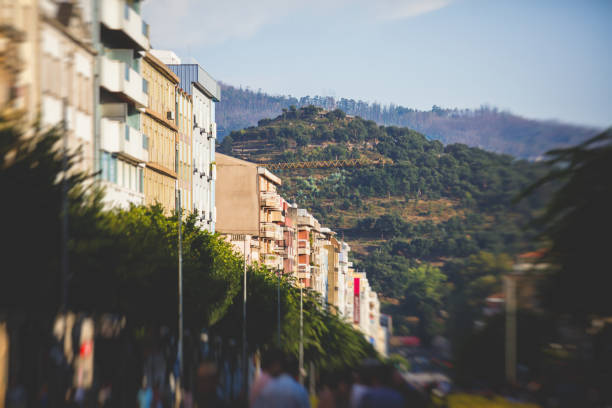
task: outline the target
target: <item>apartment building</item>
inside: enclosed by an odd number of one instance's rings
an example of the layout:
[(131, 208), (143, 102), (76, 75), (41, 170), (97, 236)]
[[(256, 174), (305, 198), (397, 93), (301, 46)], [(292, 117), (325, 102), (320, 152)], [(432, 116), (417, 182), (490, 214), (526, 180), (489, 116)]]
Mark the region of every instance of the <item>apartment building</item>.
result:
[(339, 244), (340, 248), (338, 255), (338, 274), (337, 281), (338, 291), (337, 295), (338, 309), (338, 314), (346, 319), (347, 311), (347, 299), (349, 298), (349, 294), (347, 286), (347, 282), (350, 280), (349, 276), (350, 274), (349, 269), (353, 264), (348, 261), (349, 257), (350, 248), (346, 242), (340, 240)]
[(215, 184), (217, 175), (215, 159), (216, 128), (215, 115), (215, 103), (219, 101), (221, 96), (219, 84), (198, 64), (182, 64), (180, 59), (173, 52), (165, 50), (153, 50), (152, 53), (165, 63), (180, 79), (180, 87), (192, 98), (191, 133), (191, 166), (192, 172), (191, 183), (190, 206), (198, 215), (198, 225), (211, 232), (215, 232), (216, 215), (215, 192)]
[(143, 143), (148, 149), (148, 158), (146, 167), (144, 171), (144, 203), (148, 205), (159, 203), (164, 207), (166, 214), (170, 214), (175, 208), (175, 188), (177, 184), (177, 159), (176, 142), (179, 138), (178, 120), (177, 113), (179, 95), (177, 95), (177, 88), (180, 80), (166, 65), (149, 52), (145, 52), (142, 61), (142, 75), (148, 86), (148, 105), (141, 115), (143, 139)]
[(237, 251), (244, 255), (249, 263), (257, 262), (275, 271), (283, 270), (284, 266), (283, 257), (278, 253), (282, 250), (276, 245), (285, 238), (282, 225), (285, 221), (283, 201), (276, 189), (282, 183), (279, 178), (264, 168), (252, 163), (221, 154), (217, 154), (217, 173), (216, 198), (220, 211), (217, 217), (217, 231), (224, 235)]
[(78, 152), (77, 170), (93, 173), (94, 165), (94, 112), (93, 85), (95, 52), (90, 33), (84, 21), (81, 7), (72, 1), (32, 0), (0, 0), (0, 88), (0, 105), (10, 102), (13, 108), (21, 109), (26, 112), (26, 120), (33, 122), (39, 115), (41, 127), (46, 128), (59, 125), (65, 120), (67, 141), (69, 150)]
[(277, 242), (277, 253), (283, 258), (283, 273), (288, 276), (297, 277), (297, 268), (298, 246), (297, 211), (298, 209), (296, 204), (290, 204), (283, 200), (284, 217), (285, 221), (278, 224), (283, 228), (283, 240)]
[(23, 61), (20, 55), (20, 46), (24, 36), (22, 32), (14, 26), (7, 24), (8, 16), (4, 17), (4, 4), (0, 2), (0, 41), (0, 108), (10, 107), (14, 109), (17, 95), (17, 83), (20, 72), (23, 70)]
[(104, 200), (107, 206), (127, 207), (131, 204), (141, 204), (145, 203), (144, 184), (146, 162), (149, 162), (149, 137), (142, 132), (141, 114), (148, 106), (148, 83), (142, 76), (143, 55), (149, 50), (148, 25), (140, 18), (140, 0), (94, 0), (90, 2), (82, 0), (91, 7), (92, 30), (95, 34), (95, 43), (98, 54), (96, 67), (99, 73), (99, 87), (94, 89), (99, 103), (97, 135), (99, 152), (99, 167), (101, 171), (101, 183), (106, 189)]
[(178, 132), (176, 142), (176, 150), (177, 148), (176, 161), (177, 187), (180, 193), (181, 207), (184, 214), (192, 213), (193, 209), (193, 184), (193, 165), (192, 161), (193, 141), (193, 100), (192, 96), (180, 88), (177, 89), (177, 122)]
[(312, 273), (318, 274), (318, 264), (315, 268), (315, 259), (317, 258), (318, 244), (315, 239), (320, 231), (320, 223), (305, 209), (298, 209), (297, 213), (298, 217), (297, 227), (298, 229), (298, 273), (297, 275), (299, 283), (305, 287), (311, 287)]
[(344, 309), (344, 305), (341, 303), (339, 294), (341, 290), (340, 285), (341, 284), (340, 277), (340, 265), (341, 243), (334, 237), (330, 237), (329, 241), (326, 245), (328, 256), (328, 267), (327, 278), (328, 282), (327, 289), (327, 294), (326, 294), (328, 303), (332, 306), (331, 311), (332, 313), (341, 315)]

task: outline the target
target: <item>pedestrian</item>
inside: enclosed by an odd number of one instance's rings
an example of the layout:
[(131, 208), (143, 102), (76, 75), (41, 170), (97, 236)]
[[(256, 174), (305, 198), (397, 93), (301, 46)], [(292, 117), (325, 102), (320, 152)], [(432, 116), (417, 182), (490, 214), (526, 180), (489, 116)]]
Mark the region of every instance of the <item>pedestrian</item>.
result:
[(349, 406), (351, 391), (351, 382), (350, 373), (346, 372), (336, 372), (330, 374), (323, 380), (323, 384), (319, 396), (317, 408), (348, 408)]
[(262, 391), (272, 378), (278, 377), (281, 373), (283, 369), (284, 356), (281, 350), (276, 348), (272, 348), (263, 353), (262, 358), (262, 370), (256, 378), (251, 387), (249, 398), (249, 406), (252, 407)]
[(147, 381), (147, 376), (143, 377), (142, 386), (137, 395), (138, 400), (139, 408), (152, 408), (153, 396), (153, 392)]
[(225, 407), (225, 404), (219, 396), (217, 391), (219, 382), (219, 371), (216, 363), (209, 361), (204, 361), (198, 366), (195, 393), (195, 406), (198, 408), (221, 408)]
[(297, 359), (292, 356), (285, 356), (282, 373), (276, 377), (270, 380), (261, 392), (254, 404), (253, 408), (310, 408), (310, 403), (308, 394), (305, 388), (297, 381), (299, 374), (299, 367)]
[(404, 408), (406, 405), (406, 401), (403, 395), (393, 388), (393, 376), (395, 369), (392, 365), (385, 365), (381, 364), (373, 368), (370, 387), (365, 393), (359, 402), (357, 408), (375, 408), (379, 407), (394, 408)]
[(368, 358), (363, 360), (363, 361), (354, 374), (354, 380), (351, 388), (349, 406), (352, 408), (357, 408), (359, 405), (362, 398), (368, 390), (371, 385), (374, 367), (375, 367), (381, 363), (377, 359)]

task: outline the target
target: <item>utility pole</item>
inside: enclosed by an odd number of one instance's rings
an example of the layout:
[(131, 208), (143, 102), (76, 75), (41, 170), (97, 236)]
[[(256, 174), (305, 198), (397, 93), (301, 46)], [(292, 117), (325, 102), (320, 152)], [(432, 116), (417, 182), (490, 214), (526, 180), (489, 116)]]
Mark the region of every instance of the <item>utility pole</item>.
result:
[(179, 300), (178, 308), (179, 312), (178, 331), (178, 346), (179, 374), (177, 390), (179, 404), (182, 399), (181, 390), (181, 386), (183, 375), (183, 290), (182, 267), (182, 222), (181, 199), (180, 189), (177, 181), (177, 196), (178, 218), (178, 278)]
[(281, 328), (280, 307), (280, 290), (281, 276), (280, 269), (278, 269), (277, 272), (278, 277), (277, 292), (277, 326), (278, 324), (277, 331), (277, 337), (278, 345), (280, 348), (281, 342)]
[(506, 320), (505, 325), (506, 333), (505, 358), (505, 364), (506, 378), (509, 384), (514, 384), (516, 381), (516, 283), (513, 275), (506, 274), (504, 277), (505, 295), (506, 303)]
[(302, 386), (304, 382), (303, 371), (304, 355), (303, 332), (303, 285), (304, 284), (300, 283), (300, 332), (299, 355), (299, 381)]
[(243, 248), (244, 252), (243, 273), (243, 321), (242, 344), (242, 353), (243, 375), (243, 389), (245, 397), (248, 390), (248, 377), (247, 354), (247, 236), (245, 235), (243, 236), (244, 242)]
[(68, 244), (69, 236), (69, 221), (68, 216), (69, 210), (68, 187), (68, 129), (67, 125), (68, 115), (67, 111), (68, 107), (67, 97), (63, 97), (63, 117), (62, 128), (63, 132), (62, 163), (62, 208), (61, 206), (62, 224), (61, 263), (61, 289), (60, 312), (65, 314), (67, 311), (68, 290), (69, 258)]

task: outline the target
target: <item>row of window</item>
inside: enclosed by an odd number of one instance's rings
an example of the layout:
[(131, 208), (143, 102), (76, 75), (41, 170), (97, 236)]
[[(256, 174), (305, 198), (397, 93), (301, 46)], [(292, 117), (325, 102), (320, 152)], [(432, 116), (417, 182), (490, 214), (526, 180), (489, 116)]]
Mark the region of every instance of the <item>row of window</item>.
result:
[(120, 160), (114, 155), (105, 151), (101, 151), (101, 175), (102, 179), (108, 181), (135, 192), (144, 193), (144, 174), (143, 169), (135, 165)]

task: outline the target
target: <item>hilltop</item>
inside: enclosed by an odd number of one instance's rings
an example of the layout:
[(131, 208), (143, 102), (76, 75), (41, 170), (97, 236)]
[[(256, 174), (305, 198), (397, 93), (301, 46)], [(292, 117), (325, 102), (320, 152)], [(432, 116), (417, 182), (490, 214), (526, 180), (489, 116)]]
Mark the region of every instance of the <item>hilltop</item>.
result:
[(260, 91), (232, 87), (222, 83), (223, 98), (217, 106), (216, 115), (220, 139), (233, 131), (256, 125), (260, 119), (275, 117), (293, 105), (298, 108), (311, 105), (321, 107), (327, 110), (341, 109), (348, 114), (375, 121), (378, 125), (406, 127), (416, 130), (432, 140), (438, 140), (445, 144), (460, 143), (490, 151), (509, 154), (519, 158), (536, 159), (552, 148), (578, 144), (597, 133), (598, 129), (549, 121), (529, 119), (493, 108), (484, 107), (474, 110), (443, 109), (434, 105), (431, 111), (422, 111), (395, 105), (386, 106), (349, 99), (317, 96), (297, 98), (290, 96), (273, 96)]
[[(443, 144), (409, 128), (379, 126), (375, 122), (349, 116), (340, 110), (325, 111), (312, 105), (301, 109), (290, 108), (274, 119), (262, 119), (257, 126), (233, 132), (225, 138), (219, 147), (220, 151), (255, 162), (265, 163), (357, 158), (392, 160), (392, 165), (331, 169), (310, 169), (275, 171), (283, 179), (282, 194), (302, 207), (311, 209), (322, 224), (336, 230), (352, 246), (357, 268), (366, 270), (374, 289), (400, 306), (389, 306), (387, 310), (399, 317), (416, 314), (421, 322), (416, 331), (422, 335), (433, 335), (442, 316), (435, 314), (457, 311), (456, 302), (477, 314), (484, 297), (501, 289), (501, 274), (511, 266), (511, 257), (523, 251), (533, 250), (531, 242), (536, 232), (528, 223), (546, 202), (547, 192), (543, 191), (515, 205), (512, 199), (547, 171), (544, 165), (459, 144)], [(410, 332), (410, 327), (403, 327), (404, 332)], [(470, 315), (462, 309), (462, 316)]]

